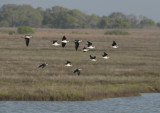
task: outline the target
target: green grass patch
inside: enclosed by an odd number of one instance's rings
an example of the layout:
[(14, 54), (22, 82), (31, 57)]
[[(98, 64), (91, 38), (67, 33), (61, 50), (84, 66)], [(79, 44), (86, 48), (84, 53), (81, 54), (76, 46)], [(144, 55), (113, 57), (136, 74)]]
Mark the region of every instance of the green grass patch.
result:
[(1, 33), (5, 33), (11, 35), (15, 34), (15, 31), (11, 30), (0, 30)]
[(86, 34), (87, 36), (88, 32), (82, 32), (76, 31), (72, 31), (71, 34)]
[(129, 35), (130, 33), (125, 31), (117, 30), (113, 30), (111, 31), (107, 31), (103, 34), (108, 35)]

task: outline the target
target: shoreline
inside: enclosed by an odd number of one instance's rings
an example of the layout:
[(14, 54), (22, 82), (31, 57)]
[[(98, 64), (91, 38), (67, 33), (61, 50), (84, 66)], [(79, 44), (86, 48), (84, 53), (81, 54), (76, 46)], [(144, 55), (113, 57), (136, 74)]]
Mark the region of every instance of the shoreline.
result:
[(10, 95), (3, 95), (3, 97), (1, 93), (0, 97), (0, 101), (88, 101), (101, 100), (111, 98), (128, 97), (141, 96), (142, 93), (160, 93), (160, 88), (158, 89), (156, 88), (154, 89), (150, 87), (150, 88), (143, 90), (145, 89), (140, 89), (144, 91), (137, 90), (135, 91), (129, 91), (125, 90), (123, 93), (123, 91), (119, 92), (111, 92), (107, 94), (99, 94), (99, 95), (97, 94), (92, 97), (79, 97), (78, 95), (74, 95), (75, 98), (72, 98), (71, 95), (68, 95), (68, 98), (66, 97), (63, 98), (60, 94), (58, 97), (58, 95), (55, 97), (51, 95), (50, 96), (42, 95), (38, 96), (25, 94), (21, 95), (20, 93), (17, 97), (13, 95), (12, 96)]

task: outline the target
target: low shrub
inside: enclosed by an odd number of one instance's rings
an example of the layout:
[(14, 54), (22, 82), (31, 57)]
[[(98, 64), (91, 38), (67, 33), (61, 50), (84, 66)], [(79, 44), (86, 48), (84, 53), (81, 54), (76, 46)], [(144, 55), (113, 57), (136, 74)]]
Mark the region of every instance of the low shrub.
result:
[(21, 26), (17, 28), (17, 31), (20, 35), (21, 34), (31, 33), (31, 34), (35, 32), (31, 27), (25, 26)]
[(11, 35), (15, 34), (15, 31), (8, 31), (8, 34)]

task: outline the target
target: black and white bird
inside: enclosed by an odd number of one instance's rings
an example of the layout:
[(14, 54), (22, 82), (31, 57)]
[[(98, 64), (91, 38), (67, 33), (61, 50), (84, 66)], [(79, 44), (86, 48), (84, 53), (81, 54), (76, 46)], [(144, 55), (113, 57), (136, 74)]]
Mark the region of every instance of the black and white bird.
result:
[(107, 59), (109, 59), (108, 54), (104, 52), (104, 55), (103, 53), (102, 58)]
[(25, 35), (24, 38), (25, 38), (26, 46), (28, 47), (30, 40), (30, 38), (33, 36), (29, 35)]
[(77, 73), (78, 77), (80, 74), (80, 70), (82, 69), (76, 69), (75, 68), (74, 73)]
[(53, 41), (52, 45), (55, 46), (59, 46), (60, 45), (57, 40), (53, 40)]
[(45, 63), (43, 63), (39, 65), (38, 68), (43, 68), (47, 66), (49, 64)]
[(64, 35), (61, 42), (62, 43), (62, 47), (65, 47), (66, 45), (69, 41), (67, 41), (67, 39)]
[(96, 58), (96, 56), (91, 56), (90, 54), (90, 60), (93, 61), (97, 61)]
[(118, 48), (117, 43), (114, 41), (113, 40), (112, 47), (114, 48)]
[(92, 46), (92, 43), (88, 41), (87, 40), (88, 44), (88, 47), (86, 48), (90, 49), (94, 49), (95, 47), (96, 46)]
[(83, 52), (87, 52), (88, 50), (85, 46), (83, 49)]
[(79, 43), (83, 41), (81, 40), (75, 40), (75, 49), (77, 52), (79, 45)]
[(68, 67), (72, 66), (72, 63), (69, 61), (68, 60), (65, 64), (66, 67)]

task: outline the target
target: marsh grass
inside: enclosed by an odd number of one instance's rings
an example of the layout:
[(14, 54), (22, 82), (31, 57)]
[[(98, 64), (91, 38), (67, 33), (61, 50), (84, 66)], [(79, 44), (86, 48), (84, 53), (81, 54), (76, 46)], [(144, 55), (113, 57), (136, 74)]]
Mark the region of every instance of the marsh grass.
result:
[(118, 30), (113, 30), (111, 31), (107, 31), (103, 34), (108, 35), (129, 35), (129, 32)]
[[(76, 29), (78, 30), (68, 29), (36, 29), (36, 32), (30, 42), (29, 48), (25, 46), (25, 42), (21, 35), (14, 34), (11, 36), (4, 33), (0, 33), (0, 61), (1, 65), (0, 72), (0, 100), (43, 100), (50, 101), (57, 100), (55, 101), (66, 100), (89, 100), (123, 96), (134, 96), (144, 92), (160, 92), (160, 69), (159, 71), (160, 63), (160, 45), (159, 35), (160, 33), (158, 29), (132, 29), (127, 31), (131, 35), (103, 35), (107, 30)], [(71, 41), (65, 48), (59, 47), (53, 47), (51, 44), (53, 40), (59, 40), (59, 43), (63, 35), (66, 35), (69, 41)], [(85, 41), (91, 41), (97, 48), (84, 54), (81, 49), (88, 43)], [(79, 50), (75, 51), (73, 41), (76, 39), (82, 39), (83, 41), (80, 45)], [(72, 72), (76, 68), (82, 68), (81, 75), (78, 76)], [(103, 52), (107, 52), (111, 59), (105, 60), (101, 58)], [(112, 49), (111, 45), (114, 39), (120, 47), (117, 49)], [(74, 66), (69, 68), (64, 66), (66, 60), (70, 60)], [(93, 55), (97, 56), (97, 62), (91, 62), (89, 59), (89, 55)], [(49, 64), (49, 65), (43, 69), (38, 68), (38, 65), (45, 62)]]

